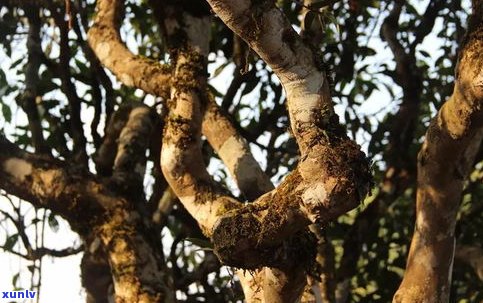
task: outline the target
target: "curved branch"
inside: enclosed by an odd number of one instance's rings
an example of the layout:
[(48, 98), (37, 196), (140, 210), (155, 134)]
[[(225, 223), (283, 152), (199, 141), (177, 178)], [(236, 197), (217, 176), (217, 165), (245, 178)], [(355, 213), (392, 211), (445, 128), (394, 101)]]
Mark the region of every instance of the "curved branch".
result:
[[(122, 15), (123, 5), (120, 0), (113, 3), (103, 1), (99, 1), (97, 7), (98, 13), (88, 35), (90, 44), (104, 66), (113, 72), (124, 85), (134, 86), (147, 92), (167, 99), (169, 95), (170, 79), (172, 75), (172, 70), (166, 66), (162, 66), (155, 62), (132, 54), (122, 42), (118, 32)], [(253, 199), (273, 188), (270, 181), (253, 157), (246, 142), (238, 133), (227, 117), (219, 108), (214, 101), (208, 101), (203, 117), (203, 132), (228, 168), (243, 194), (249, 199)], [(201, 48), (207, 50), (207, 45)], [(244, 168), (247, 164), (250, 169)], [(236, 156), (234, 161), (231, 156)], [(249, 174), (243, 177), (245, 173)]]
[(80, 266), (81, 270), (81, 277), (82, 285), (86, 292), (86, 303), (107, 303), (113, 299), (113, 294), (108, 290), (112, 290), (113, 278), (112, 280), (111, 268), (108, 261), (108, 257), (103, 246), (100, 244), (100, 240), (95, 236), (93, 241), (89, 236), (85, 241), (87, 246), (84, 253)]
[(39, 8), (36, 6), (25, 6), (26, 15), (28, 16), (29, 26), (27, 42), (28, 60), (25, 70), (25, 90), (22, 97), (22, 107), (26, 113), (29, 121), (29, 126), (32, 136), (32, 143), (38, 153), (48, 153), (49, 149), (45, 142), (39, 112), (37, 108), (37, 100), (39, 76), (39, 70), (43, 54), (40, 43), (41, 43), (40, 33), (41, 23), (39, 12)]
[[(280, 79), (287, 94), (291, 125), (301, 152), (301, 160), (296, 170), (289, 175), (276, 190), (259, 198), (256, 204), (267, 211), (256, 220), (260, 222), (262, 231), (256, 235), (258, 247), (271, 246), (277, 242), (277, 238), (282, 239), (306, 227), (309, 222), (326, 222), (357, 206), (368, 191), (371, 180), (367, 160), (356, 144), (348, 139), (334, 112), (327, 79), (318, 56), (309, 48), (295, 32), (281, 11), (269, 1), (254, 2), (245, 0), (231, 1), (209, 0), (210, 5), (217, 14), (229, 27), (246, 41), (272, 69)], [(234, 239), (233, 243), (237, 243), (239, 235), (225, 234), (229, 228), (254, 219), (248, 217), (244, 218), (245, 214), (235, 212), (229, 216), (225, 216), (218, 226), (219, 235)], [(239, 247), (222, 247), (218, 249), (236, 249), (228, 257), (239, 255), (250, 256), (248, 250), (242, 253)]]
[[(77, 174), (73, 173), (63, 162), (46, 157), (31, 154), (21, 150), (14, 144), (7, 140), (4, 136), (0, 136), (0, 187), (12, 194), (24, 200), (28, 201), (37, 207), (50, 209), (64, 217), (69, 217), (73, 215), (73, 209), (80, 207), (84, 207), (84, 205), (79, 205), (70, 197), (83, 187), (89, 187), (89, 181), (85, 180), (79, 183), (76, 179)], [(76, 220), (70, 223), (76, 224)], [(88, 191), (92, 193), (92, 189)]]
[(209, 104), (204, 113), (202, 124), (202, 131), (211, 145), (218, 154), (230, 172), (243, 195), (250, 201), (252, 201), (274, 188), (269, 178), (263, 171), (258, 163), (254, 158), (245, 139), (238, 133), (220, 107), (215, 104), (214, 100), (208, 100)]
[(474, 10), (470, 22), (469, 31), (460, 52), (453, 94), (440, 110), (429, 126), (424, 143), (418, 155), (418, 186), (416, 206), (417, 218), (406, 269), (403, 280), (394, 298), (394, 302), (448, 302), (455, 245), (454, 235), (457, 211), (460, 203), (463, 184), (473, 164), (483, 138), (483, 69), (483, 27), (482, 0), (473, 0)]
[(138, 199), (144, 195), (143, 183), (145, 175), (147, 158), (146, 155), (146, 150), (149, 146), (152, 132), (156, 122), (157, 114), (148, 107), (141, 105), (133, 106), (125, 125), (119, 135), (117, 142), (117, 152), (114, 160), (113, 173), (111, 179), (115, 184), (121, 187), (121, 191), (134, 199)]
[[(202, 131), (227, 166), (245, 197), (255, 198), (273, 188), (269, 179), (263, 172), (251, 154), (247, 144), (210, 96), (206, 96), (206, 76), (198, 71), (204, 68), (207, 54), (200, 51), (207, 48), (208, 40), (194, 39), (193, 29), (205, 33), (209, 31), (209, 23), (201, 20), (209, 20), (208, 16), (197, 19), (185, 14), (181, 20), (169, 16), (160, 21), (170, 25), (173, 31), (173, 24), (184, 24), (177, 30), (186, 34), (186, 44), (178, 48), (176, 76), (172, 95), (176, 97), (176, 104), (171, 105), (171, 110), (163, 140), (162, 167), (168, 180), (187, 209), (198, 221), (208, 236), (212, 232), (213, 226), (224, 212), (242, 206), (234, 200), (217, 191), (206, 176), (206, 171), (201, 160), (199, 136), (199, 112), (200, 103), (208, 108), (203, 113)], [(265, 296), (279, 302), (288, 302), (298, 295), (297, 285), (303, 280), (304, 274), (303, 270), (287, 273), (277, 269), (265, 268), (255, 271), (253, 275), (239, 272), (247, 302), (260, 302)], [(196, 193), (195, 201), (189, 197), (182, 197), (186, 194)], [(194, 191), (185, 191), (188, 186)], [(172, 119), (177, 116), (176, 125)], [(256, 290), (263, 286), (263, 291)], [(186, 79), (192, 79), (187, 84)]]
[(167, 65), (163, 65), (153, 60), (134, 55), (123, 43), (120, 36), (119, 31), (123, 15), (123, 3), (120, 1), (98, 1), (96, 8), (97, 12), (94, 22), (88, 32), (88, 40), (92, 48), (103, 65), (113, 72), (122, 83), (128, 86), (133, 86), (143, 90), (147, 93), (162, 97), (166, 99), (169, 97), (169, 89), (171, 73), (170, 69)]
[(204, 58), (195, 52), (185, 53), (178, 50), (177, 66), (174, 78), (177, 84), (173, 86), (172, 94), (174, 103), (170, 107), (170, 112), (166, 122), (161, 154), (161, 167), (166, 179), (187, 210), (197, 221), (205, 234), (210, 237), (215, 224), (224, 211), (235, 208), (239, 205), (238, 201), (225, 195), (216, 188), (206, 170), (201, 151), (201, 101), (198, 94), (197, 87), (203, 87), (203, 76), (199, 74), (203, 69)]
[(133, 104), (124, 105), (124, 103), (112, 116), (108, 122), (106, 128), (106, 132), (103, 139), (103, 142), (97, 150), (93, 158), (96, 165), (97, 173), (102, 176), (111, 176), (117, 151), (118, 145), (117, 141), (122, 130), (125, 126), (129, 117), (130, 113), (133, 108)]
[(287, 94), (287, 99), (292, 129), (302, 154), (300, 163), (291, 181), (296, 183), (287, 193), (294, 202), (293, 207), (301, 210), (310, 221), (324, 221), (332, 219), (358, 205), (367, 192), (371, 180), (367, 161), (357, 145), (348, 139), (334, 112), (327, 79), (318, 56), (307, 46), (293, 29), (281, 11), (269, 1), (253, 2), (245, 0), (233, 1), (209, 0), (210, 5), (220, 18), (249, 44), (272, 69), (280, 79)]
[(158, 260), (163, 260), (162, 254), (159, 250), (159, 243), (153, 243), (151, 232), (144, 225), (143, 220), (130, 201), (111, 192), (107, 186), (88, 173), (82, 173), (60, 161), (28, 153), (21, 150), (0, 135), (0, 187), (22, 199), (26, 200), (38, 207), (49, 209), (65, 218), (71, 225), (72, 229), (84, 237), (92, 232), (100, 238), (106, 249), (112, 269), (116, 296), (116, 300), (124, 302), (174, 302), (174, 297), (165, 265)]
[(455, 259), (460, 262), (467, 264), (472, 267), (479, 279), (483, 282), (483, 251), (480, 247), (474, 246), (468, 246), (462, 245), (464, 246), (457, 246), (455, 252)]

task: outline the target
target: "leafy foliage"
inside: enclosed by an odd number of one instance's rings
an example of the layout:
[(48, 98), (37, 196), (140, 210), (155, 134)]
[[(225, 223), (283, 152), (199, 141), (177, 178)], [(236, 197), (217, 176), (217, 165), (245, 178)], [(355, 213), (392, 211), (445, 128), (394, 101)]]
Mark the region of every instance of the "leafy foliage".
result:
[[(467, 2), (445, 1), (439, 8), (434, 26), (424, 39), (414, 46), (425, 16), (425, 8), (419, 1), (407, 1), (399, 23), (398, 40), (408, 55), (413, 57), (421, 86), (413, 120), (401, 127), (405, 93), (393, 54), (380, 34), (381, 25), (392, 5), (391, 1), (356, 0), (313, 2), (305, 18), (300, 17), (306, 11), (299, 1), (279, 0), (277, 4), (296, 28), (317, 29), (322, 38), (314, 45), (331, 74), (334, 99), (337, 111), (348, 132), (363, 148), (372, 160), (377, 186), (361, 208), (343, 216), (325, 228), (334, 250), (335, 276), (338, 283), (348, 280), (350, 287), (349, 302), (389, 302), (402, 277), (413, 227), (416, 178), (415, 166), (417, 154), (430, 119), (452, 92), (458, 44), (463, 36), (467, 15)], [(298, 162), (298, 152), (290, 130), (282, 87), (270, 69), (216, 17), (213, 21), (210, 59), (211, 85), (217, 101), (230, 115), (242, 135), (250, 142), (252, 150), (274, 182), (278, 183)], [(121, 85), (110, 74), (99, 69), (98, 62), (92, 56), (85, 35), (94, 7), (92, 1), (75, 1), (73, 28), (68, 33), (68, 73), (80, 101), (89, 157), (95, 153), (108, 121), (120, 104), (131, 102), (143, 102), (162, 111), (157, 98)], [(65, 159), (73, 159), (73, 144), (72, 113), (69, 108), (71, 91), (66, 87), (59, 54), (61, 44), (59, 15), (63, 17), (64, 7), (58, 2), (47, 0), (45, 6), (32, 8), (40, 15), (40, 66), (36, 83), (35, 102), (46, 144), (55, 156)], [(25, 7), (12, 4), (0, 4), (0, 39), (2, 56), (0, 74), (0, 126), (5, 134), (22, 147), (33, 151), (32, 130), (29, 126), (25, 101), (27, 58), (24, 51), (30, 27)], [(165, 237), (165, 250), (176, 279), (193, 274), (205, 266), (210, 250), (199, 251), (194, 245), (208, 247), (199, 231), (192, 229), (193, 223), (180, 204), (176, 204), (162, 232)], [(164, 62), (169, 60), (165, 44), (149, 3), (144, 1), (128, 1), (122, 34), (129, 47), (140, 55)], [(480, 151), (479, 160), (467, 183), (457, 225), (457, 245), (482, 245), (474, 242), (482, 237), (483, 162)], [(199, 280), (184, 280), (176, 285), (179, 297), (186, 300), (235, 301), (242, 295), (239, 286), (214, 260), (209, 272)], [(452, 288), (452, 302), (480, 302), (483, 298), (482, 284), (473, 269), (457, 260), (455, 265)], [(233, 184), (211, 148), (206, 147), (204, 151), (211, 164), (210, 169), (216, 180), (233, 189)], [(19, 231), (9, 224), (2, 247), (6, 251), (14, 251), (19, 243)], [(55, 215), (51, 213), (36, 220), (46, 220), (53, 232), (61, 228)], [(146, 193), (152, 194), (153, 176), (147, 175)], [(19, 276), (13, 276), (14, 285)]]

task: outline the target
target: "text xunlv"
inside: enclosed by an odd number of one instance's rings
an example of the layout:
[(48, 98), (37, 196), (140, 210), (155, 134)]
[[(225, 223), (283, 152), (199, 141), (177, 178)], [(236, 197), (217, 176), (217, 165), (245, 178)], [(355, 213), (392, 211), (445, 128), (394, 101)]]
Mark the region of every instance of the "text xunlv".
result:
[(8, 298), (7, 299), (26, 298), (35, 298), (36, 294), (36, 291), (33, 291), (25, 290), (23, 291), (2, 291), (2, 299)]

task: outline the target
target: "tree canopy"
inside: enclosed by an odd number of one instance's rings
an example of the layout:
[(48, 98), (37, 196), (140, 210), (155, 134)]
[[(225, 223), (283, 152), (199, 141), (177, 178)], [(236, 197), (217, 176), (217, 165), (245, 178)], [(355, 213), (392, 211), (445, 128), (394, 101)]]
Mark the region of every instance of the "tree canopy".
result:
[[(466, 1), (278, 0), (151, 0), (147, 1), (97, 0), (17, 0), (0, 2), (0, 130), (0, 220), (4, 251), (31, 261), (30, 272), (37, 278), (45, 256), (62, 257), (82, 252), (81, 277), (88, 302), (175, 302), (298, 302), (422, 302), (479, 302), (483, 300), (483, 181), (483, 16), (481, 0)], [(66, 220), (82, 244), (56, 251), (36, 238), (59, 230), (59, 220)], [(39, 288), (42, 282), (33, 280), (31, 288)]]

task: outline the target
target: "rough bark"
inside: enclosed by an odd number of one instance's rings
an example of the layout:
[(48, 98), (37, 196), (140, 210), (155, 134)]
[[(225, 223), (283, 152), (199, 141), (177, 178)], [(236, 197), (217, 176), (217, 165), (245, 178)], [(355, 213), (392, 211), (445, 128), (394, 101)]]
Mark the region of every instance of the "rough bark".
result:
[(0, 136), (0, 187), (38, 207), (48, 208), (60, 215), (70, 222), (71, 226), (82, 238), (92, 233), (100, 238), (108, 256), (114, 282), (114, 288), (117, 302), (170, 302), (174, 300), (168, 273), (162, 260), (162, 256), (159, 250), (160, 244), (155, 242), (150, 234), (149, 228), (145, 227), (141, 217), (134, 207), (135, 203), (115, 194), (109, 190), (109, 186), (88, 173), (83, 173), (61, 161), (28, 153), (21, 150), (4, 138)]
[[(208, 95), (208, 103), (204, 111), (202, 127), (203, 133), (224, 162), (237, 183), (240, 190), (245, 197), (251, 200), (274, 188), (269, 179), (252, 156), (247, 143), (238, 133), (229, 120)], [(151, 78), (152, 83), (134, 83), (134, 85), (144, 90), (165, 98), (166, 90), (172, 83), (166, 80), (167, 69), (147, 71), (153, 74), (160, 74)], [(149, 66), (142, 58), (131, 55), (127, 58), (136, 58), (128, 63), (125, 56), (106, 63), (100, 56), (102, 62), (113, 71), (124, 84), (133, 86), (133, 83), (124, 81), (125, 77), (119, 75), (136, 69), (121, 69), (127, 64), (140, 67)], [(124, 45), (120, 45), (120, 40), (117, 34), (115, 40), (106, 40), (104, 36), (99, 37), (100, 31), (89, 31), (90, 42), (95, 50), (100, 40), (111, 43), (111, 47), (122, 47), (127, 50)], [(115, 145), (115, 140), (109, 138), (116, 138), (117, 134), (108, 134), (105, 141), (100, 150), (99, 154), (108, 155)], [(159, 23), (167, 29), (165, 34), (169, 35), (168, 30), (172, 31), (179, 25), (175, 19), (164, 17)], [(117, 31), (118, 23), (113, 23), (112, 19), (98, 18), (95, 24), (105, 24), (98, 26), (103, 28), (107, 26)], [(101, 4), (98, 9), (109, 9), (113, 10), (107, 15), (116, 15), (118, 19), (122, 13), (122, 9), (118, 4), (108, 7)], [(154, 10), (159, 14), (166, 15), (166, 7), (162, 7), (160, 13), (156, 3)], [(183, 25), (190, 27), (190, 22), (197, 21), (189, 16)], [(263, 284), (263, 280), (259, 283), (248, 283), (244, 285), (252, 285), (256, 288)], [(109, 168), (112, 164), (112, 159), (106, 164), (98, 163), (98, 165)], [(206, 52), (207, 46), (195, 46), (195, 48)], [(202, 163), (201, 158), (194, 157), (192, 163)], [(205, 21), (197, 24), (206, 26), (210, 24)], [(247, 279), (241, 279), (251, 281), (253, 276), (249, 275)], [(250, 295), (246, 294), (247, 300), (255, 300), (254, 298), (250, 299)], [(130, 78), (135, 78), (136, 74), (129, 74)], [(203, 91), (195, 94), (206, 95)], [(254, 296), (258, 296), (258, 292), (253, 291)], [(199, 39), (190, 43), (199, 43)], [(196, 29), (196, 23), (191, 29)]]
[(471, 18), (468, 33), (461, 48), (456, 73), (454, 91), (449, 100), (445, 103), (431, 123), (426, 134), (426, 138), (418, 157), (418, 186), (416, 206), (417, 219), (404, 278), (394, 297), (394, 302), (448, 302), (455, 245), (454, 231), (457, 213), (464, 181), (467, 176), (483, 138), (483, 69), (483, 33), (482, 12), (483, 2), (473, 1), (474, 12)]
[[(368, 191), (371, 178), (368, 172), (368, 163), (356, 144), (348, 139), (335, 114), (329, 92), (329, 85), (321, 63), (316, 55), (301, 39), (294, 31), (279, 9), (268, 1), (254, 2), (246, 1), (209, 1), (214, 11), (232, 30), (243, 38), (270, 66), (280, 79), (287, 94), (291, 124), (301, 152), (301, 160), (297, 169), (288, 176), (277, 189), (261, 197), (255, 204), (260, 209), (252, 210), (250, 215), (242, 211), (236, 211), (226, 215), (219, 223), (215, 232), (221, 238), (233, 238), (229, 243), (224, 243), (219, 247), (227, 256), (227, 262), (236, 262), (236, 258), (244, 259), (243, 263), (259, 254), (248, 247), (230, 246), (239, 241), (240, 234), (229, 233), (230, 226), (250, 225), (259, 226), (261, 232), (249, 240), (258, 243), (258, 247), (272, 247), (284, 239), (307, 226), (311, 222), (326, 222), (357, 206)], [(257, 218), (252, 214), (258, 212)], [(263, 258), (256, 257), (260, 262)]]
[(158, 118), (156, 113), (148, 107), (140, 104), (134, 106), (130, 112), (125, 125), (119, 135), (117, 142), (117, 150), (113, 165), (113, 172), (111, 180), (119, 188), (119, 192), (123, 193), (133, 199), (143, 200), (144, 196), (144, 188), (143, 183), (146, 171), (146, 163), (147, 159), (146, 152), (147, 148), (150, 144), (151, 135), (154, 130), (158, 131), (154, 127)]
[[(274, 23), (272, 29), (280, 29), (272, 43), (263, 42), (275, 49), (285, 46), (289, 51), (282, 60), (267, 56), (272, 49), (265, 49), (265, 59), (279, 75), (289, 96), (289, 109), (292, 119), (292, 127), (295, 131), (304, 159), (296, 172), (283, 183), (279, 190), (265, 195), (244, 210), (220, 217), (228, 210), (241, 207), (239, 203), (213, 188), (202, 161), (199, 146), (200, 125), (203, 101), (196, 90), (199, 75), (196, 71), (195, 53), (178, 53), (178, 60), (172, 84), (175, 88), (170, 95), (177, 101), (172, 106), (165, 133), (161, 161), (163, 171), (174, 190), (189, 212), (195, 217), (206, 234), (211, 236), (216, 223), (218, 233), (214, 240), (218, 254), (225, 263), (251, 268), (278, 263), (273, 248), (270, 257), (259, 258), (262, 250), (277, 247), (288, 237), (302, 230), (312, 221), (327, 221), (356, 206), (367, 192), (370, 181), (366, 159), (355, 144), (348, 140), (334, 113), (329, 94), (327, 80), (314, 53), (304, 45), (285, 19), (275, 7), (270, 7), (267, 17), (260, 12), (264, 7), (254, 7), (252, 11), (260, 22)], [(220, 138), (207, 136), (223, 158), (226, 149), (228, 157), (225, 162), (235, 174), (235, 178), (241, 178), (236, 173), (238, 161), (233, 161), (233, 151), (240, 150), (247, 154), (246, 142), (230, 138), (234, 133)], [(112, 10), (102, 18), (97, 18), (93, 28), (101, 28), (101, 24), (116, 29), (116, 5), (109, 7), (99, 2), (98, 9)], [(94, 50), (100, 51), (97, 30), (90, 30), (89, 37)], [(104, 62), (107, 56), (100, 55), (101, 62), (112, 69), (116, 69), (115, 61)], [(125, 81), (126, 75), (118, 72), (118, 76), (125, 84), (134, 85), (132, 81)], [(185, 15), (188, 24), (196, 22), (200, 26), (204, 24), (202, 20), (194, 20)], [(141, 81), (136, 85), (148, 92), (150, 87)], [(264, 33), (261, 29), (252, 39), (259, 35), (271, 36), (273, 32)], [(236, 248), (232, 245), (241, 240), (247, 243)], [(244, 24), (253, 28), (262, 28), (257, 24)], [(247, 232), (251, 234), (246, 240), (240, 239)], [(199, 46), (196, 50), (202, 53), (206, 48)], [(232, 226), (242, 226), (242, 230), (233, 230)], [(263, 46), (258, 48), (251, 46), (258, 51), (263, 50)], [(290, 51), (292, 46), (298, 50)], [(243, 160), (242, 155), (235, 158)], [(282, 203), (270, 203), (278, 200)], [(200, 35), (192, 37), (200, 39)]]
[(411, 45), (408, 51), (397, 36), (401, 31), (399, 23), (400, 16), (403, 5), (400, 1), (394, 1), (393, 7), (383, 23), (381, 31), (381, 37), (388, 45), (393, 55), (396, 66), (393, 81), (400, 86), (403, 91), (402, 101), (396, 114), (378, 126), (378, 132), (389, 130), (388, 143), (385, 148), (384, 155), (385, 162), (387, 167), (383, 179), (379, 185), (380, 190), (371, 203), (358, 217), (347, 233), (344, 240), (344, 251), (337, 274), (338, 283), (337, 288), (339, 303), (347, 302), (351, 288), (350, 280), (357, 272), (357, 264), (363, 247), (372, 231), (378, 223), (378, 218), (384, 214), (388, 205), (393, 202), (409, 187), (415, 185), (416, 177), (416, 157), (410, 150), (415, 138), (415, 130), (418, 123), (419, 109), (422, 103), (421, 96), (422, 89), (421, 80), (421, 74), (416, 64), (415, 49), (431, 31), (436, 18), (445, 5), (445, 1), (433, 1), (429, 3), (415, 30), (417, 38)]
[[(146, 148), (150, 145), (153, 129), (157, 119), (155, 114), (148, 107), (138, 103), (128, 103), (122, 105), (113, 115), (106, 128), (106, 134), (94, 158), (98, 174), (104, 177), (110, 189), (128, 198), (141, 214), (146, 214), (143, 183), (145, 171), (146, 155)], [(106, 249), (96, 234), (92, 234), (87, 237), (88, 248), (85, 252), (81, 266), (83, 286), (86, 288), (87, 302), (106, 302), (114, 297), (113, 283)], [(153, 245), (158, 246), (154, 240)]]
[[(174, 85), (172, 94), (174, 102), (170, 108), (170, 112), (166, 122), (161, 154), (161, 166), (166, 179), (187, 210), (198, 222), (203, 231), (207, 236), (211, 236), (213, 227), (218, 218), (228, 209), (232, 209), (238, 205), (237, 201), (216, 189), (213, 184), (204, 164), (201, 152), (201, 103), (195, 88), (200, 86), (199, 80), (200, 76), (200, 65), (203, 66), (202, 56), (196, 54), (179, 54), (175, 76), (180, 85)], [(194, 59), (195, 55), (199, 59)]]
[(132, 109), (133, 109), (133, 104), (123, 104), (112, 116), (108, 123), (102, 143), (97, 150), (93, 158), (96, 165), (97, 173), (102, 176), (111, 176), (112, 174), (116, 153), (118, 146), (118, 139), (122, 130), (125, 126)]
[(108, 258), (104, 249), (100, 242), (99, 238), (95, 237), (90, 237), (92, 238), (83, 240), (88, 244), (83, 256), (80, 267), (81, 267), (81, 275), (82, 285), (86, 292), (86, 303), (107, 303), (112, 302), (114, 296), (113, 291), (113, 284), (110, 266), (108, 262)]
[[(122, 42), (119, 33), (119, 28), (123, 13), (123, 2), (115, 1), (112, 6), (110, 2), (98, 1), (97, 8), (99, 12), (88, 34), (89, 42), (102, 64), (116, 75), (123, 84), (139, 88), (146, 92), (168, 100), (171, 83), (172, 69), (169, 65), (161, 65), (148, 59), (132, 54)], [(238, 182), (240, 189), (245, 195), (250, 200), (273, 188), (270, 181), (251, 154), (247, 143), (238, 133), (225, 114), (214, 102), (209, 101), (204, 111), (202, 131), (226, 165), (236, 181), (241, 178), (247, 179), (242, 182)], [(175, 22), (165, 27), (171, 27), (176, 26)], [(207, 52), (207, 45), (203, 50)], [(232, 155), (237, 157), (232, 159)]]
[(132, 54), (123, 43), (120, 36), (119, 30), (123, 17), (124, 6), (122, 1), (98, 1), (96, 7), (97, 13), (93, 24), (90, 28), (88, 34), (88, 39), (89, 43), (102, 64), (114, 73), (118, 79), (126, 85), (138, 87), (149, 93), (163, 97), (169, 96), (169, 80), (170, 74), (169, 67), (152, 60), (145, 59), (141, 61), (139, 56)]
[[(296, 187), (300, 182), (299, 180), (300, 174), (297, 172), (282, 185), (282, 190), (265, 195), (255, 203), (256, 205), (252, 209), (248, 208), (247, 211), (233, 211), (232, 214), (228, 214), (221, 218), (216, 220), (216, 226), (214, 238), (215, 248), (220, 258), (229, 264), (250, 268), (270, 264), (270, 262), (277, 263), (273, 258), (259, 258), (264, 253), (255, 246), (263, 247), (273, 247), (282, 242), (280, 239), (284, 239), (306, 226), (310, 221), (305, 216), (299, 205), (282, 202), (275, 206), (271, 205), (271, 200), (278, 200), (283, 201), (283, 199), (289, 200), (291, 198), (293, 202), (298, 202), (295, 197), (286, 198), (285, 195), (291, 191), (290, 186)], [(305, 125), (297, 128), (301, 132), (299, 136), (302, 153), (315, 145), (317, 130), (314, 130), (311, 124), (310, 117), (315, 108), (308, 108), (305, 113), (300, 105), (291, 113), (304, 119)], [(324, 85), (324, 73), (317, 74), (317, 69), (315, 65), (309, 66), (320, 80), (319, 84)], [(214, 203), (205, 203), (208, 205), (198, 206), (197, 216), (200, 212), (199, 209), (207, 207), (212, 207)], [(282, 296), (278, 300), (294, 300), (294, 297)], [(291, 80), (297, 81), (297, 78), (291, 79), (289, 77), (287, 82), (297, 86)], [(244, 241), (245, 245), (234, 245), (241, 243), (238, 241)], [(327, 130), (324, 130), (323, 134), (328, 137)], [(190, 128), (195, 131), (195, 125), (191, 125)], [(370, 178), (366, 177), (367, 179), (363, 181), (368, 183)], [(273, 299), (270, 295), (267, 295), (268, 300)], [(318, 195), (308, 192), (313, 195), (307, 199)], [(325, 82), (326, 94), (328, 86)], [(182, 150), (177, 150), (178, 154), (181, 154)], [(291, 30), (287, 25), (284, 29)], [(200, 189), (194, 192), (200, 193)], [(315, 215), (311, 218), (315, 221)], [(255, 232), (261, 229), (261, 233)], [(290, 108), (290, 97), (289, 99), (289, 110)], [(298, 87), (294, 87), (293, 92)], [(358, 195), (356, 199), (361, 199)], [(205, 230), (205, 232), (210, 232), (210, 230)], [(317, 98), (316, 102), (321, 100)], [(253, 213), (259, 213), (254, 216)], [(202, 220), (208, 223), (206, 219)], [(245, 235), (248, 234), (248, 240)], [(293, 286), (300, 284), (291, 284)], [(199, 171), (203, 171), (202, 167)], [(299, 297), (295, 294), (295, 298)], [(292, 295), (294, 294), (292, 288)], [(310, 131), (311, 127), (313, 131)], [(303, 132), (307, 134), (301, 134)], [(181, 186), (186, 188), (187, 186)], [(294, 34), (293, 32), (288, 32)]]

